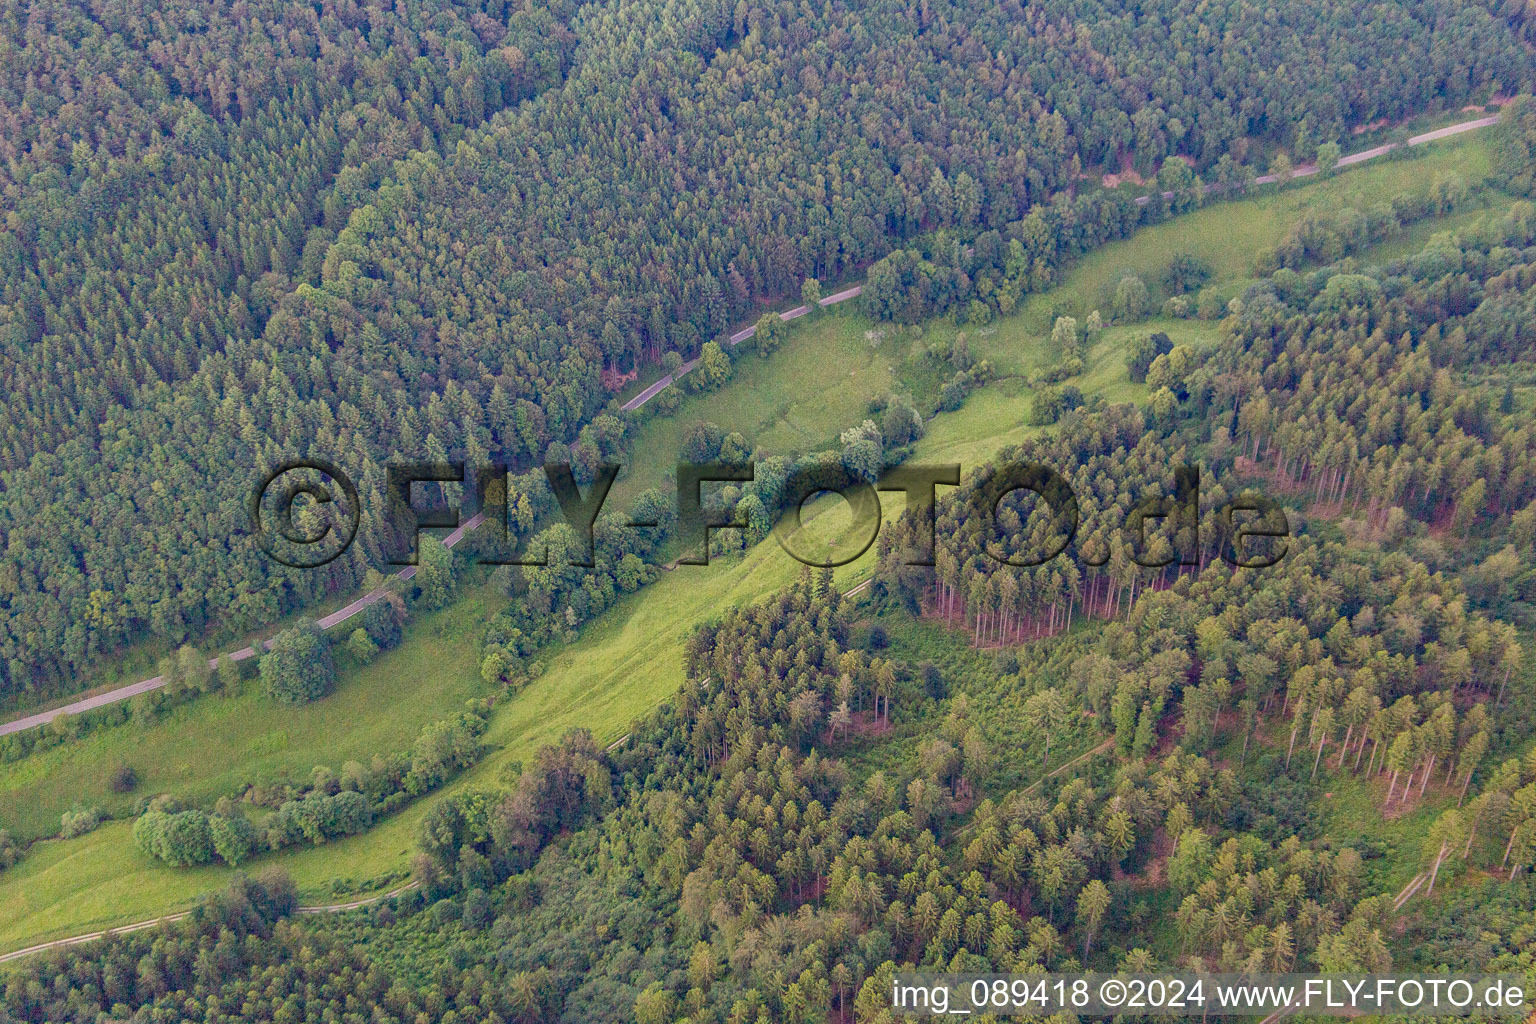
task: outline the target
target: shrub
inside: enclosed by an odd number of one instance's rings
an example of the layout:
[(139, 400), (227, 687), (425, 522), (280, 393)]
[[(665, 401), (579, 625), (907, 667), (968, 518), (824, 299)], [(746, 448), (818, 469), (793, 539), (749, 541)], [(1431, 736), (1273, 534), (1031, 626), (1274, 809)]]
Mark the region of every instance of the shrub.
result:
[(352, 631), (348, 638), (347, 649), (354, 659), (364, 665), (368, 664), (379, 654), (379, 648), (370, 637), (365, 628), (359, 627)]
[(135, 770), (130, 765), (122, 764), (113, 769), (109, 781), (109, 787), (113, 793), (124, 794), (134, 791), (138, 785), (138, 778)]
[(88, 833), (100, 826), (103, 817), (100, 808), (93, 807), (88, 809), (76, 809), (63, 813), (61, 820), (60, 839), (71, 839)]

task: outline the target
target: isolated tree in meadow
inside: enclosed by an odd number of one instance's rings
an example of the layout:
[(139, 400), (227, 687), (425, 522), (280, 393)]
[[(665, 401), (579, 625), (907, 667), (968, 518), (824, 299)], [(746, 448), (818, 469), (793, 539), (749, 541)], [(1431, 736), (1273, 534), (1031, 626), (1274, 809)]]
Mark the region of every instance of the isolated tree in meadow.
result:
[(699, 357), (699, 364), (695, 372), (698, 383), (698, 391), (711, 391), (719, 388), (730, 378), (732, 370), (730, 357), (717, 342), (711, 341), (704, 344)]
[(282, 703), (294, 704), (312, 701), (328, 693), (335, 684), (335, 671), (329, 639), (310, 622), (280, 632), (273, 638), (271, 648), (260, 658), (259, 673), (267, 692)]
[(1121, 279), (1117, 285), (1113, 296), (1112, 309), (1115, 319), (1122, 323), (1138, 320), (1145, 317), (1150, 307), (1150, 296), (1146, 285), (1139, 276), (1128, 274)]

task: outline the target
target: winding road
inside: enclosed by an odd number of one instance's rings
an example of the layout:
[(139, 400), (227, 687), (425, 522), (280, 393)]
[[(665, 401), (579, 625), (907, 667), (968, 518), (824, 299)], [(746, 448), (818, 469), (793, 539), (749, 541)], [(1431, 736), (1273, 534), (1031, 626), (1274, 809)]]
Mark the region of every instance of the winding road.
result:
[[(165, 682), (160, 675), (1, 724), (0, 736), (45, 725), (63, 714), (76, 714), (105, 706), (162, 687)], [(1405, 143), (1409, 146), (1422, 145), (1495, 124), (1499, 116), (1495, 114), (1451, 125), (1410, 137)], [(694, 369), (699, 361), (695, 359), (681, 365), (674, 373), (663, 376), (621, 406), (624, 411), (636, 411), (678, 379)], [(384, 596), (385, 588), (378, 588), (318, 620), (321, 629), (329, 629), (351, 618)], [(1382, 156), (1396, 148), (1398, 144), (1390, 143), (1341, 157), (1337, 166), (1341, 168), (1356, 165)], [(478, 514), (444, 537), (444, 545), (451, 548), (469, 531), (476, 529), (483, 521), (483, 514)], [(819, 300), (819, 306), (829, 307), (856, 297), (862, 293), (863, 285), (855, 285)], [(756, 335), (756, 326), (749, 326), (729, 336), (728, 341), (733, 347)], [(240, 662), (258, 655), (257, 647), (253, 645), (228, 653), (230, 661)], [(784, 321), (796, 320), (810, 312), (809, 305), (800, 305), (779, 314)], [(1304, 178), (1318, 173), (1316, 167), (1304, 166), (1293, 171), (1292, 178)], [(415, 567), (407, 567), (396, 575), (406, 581), (415, 575)], [(1270, 184), (1278, 181), (1273, 174), (1255, 178), (1255, 184)], [(1135, 201), (1144, 206), (1150, 197), (1142, 196)], [(261, 644), (263, 650), (271, 645), (268, 641)], [(218, 659), (210, 659), (210, 666), (216, 665)], [(1172, 198), (1172, 192), (1165, 192), (1165, 198)], [(1206, 185), (1206, 191), (1211, 192), (1214, 186)]]

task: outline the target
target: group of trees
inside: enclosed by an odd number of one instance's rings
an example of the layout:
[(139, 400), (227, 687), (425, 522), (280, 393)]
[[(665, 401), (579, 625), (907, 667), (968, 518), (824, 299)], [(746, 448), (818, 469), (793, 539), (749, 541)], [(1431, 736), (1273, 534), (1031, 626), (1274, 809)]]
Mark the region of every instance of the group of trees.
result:
[(1383, 267), (1344, 273), (1327, 269), (1307, 274), (1281, 269), (1242, 299), (1242, 310), (1189, 382), (1191, 412), (1217, 425), (1213, 436), (1228, 455), (1242, 454), (1264, 465), (1275, 485), (1384, 519), (1393, 507), (1430, 523), (1449, 515), (1457, 529), (1488, 528), (1536, 499), (1536, 480), (1529, 471), (1536, 456), (1536, 435), (1522, 418), (1499, 413), (1486, 393), (1454, 386), (1454, 372), (1489, 362), (1529, 358), (1522, 318), (1532, 295), (1536, 211), (1522, 201), (1499, 219), (1489, 219), (1459, 234), (1438, 236), (1421, 252)]
[(1084, 612), (1111, 617), (1127, 610), (1143, 587), (1165, 585), (1172, 575), (1194, 569), (1219, 555), (1222, 535), (1217, 515), (1229, 498), (1221, 486), (1202, 486), (1198, 518), (1188, 521), (1181, 515), (1139, 518), (1136, 509), (1150, 510), (1177, 496), (1179, 467), (1192, 460), (1187, 448), (1167, 446), (1134, 407), (1121, 406), (1065, 418), (1055, 432), (1002, 451), (997, 466), (1047, 465), (1061, 474), (1071, 488), (1078, 521), (1069, 545), (1070, 516), (1044, 499), (1022, 499), (1020, 491), (1002, 499), (995, 517), (976, 513), (994, 489), (1007, 482), (994, 467), (981, 467), (966, 476), (960, 489), (942, 496), (935, 511), (933, 568), (907, 564), (928, 545), (928, 526), (908, 514), (880, 534), (878, 579), (885, 590), (912, 605), (970, 623), (976, 642), (1007, 643), (1069, 627), (1075, 615)]
[[(1135, 938), (1151, 912), (1131, 880), (1172, 848), (1167, 877), (1183, 902), (1177, 918), (1185, 963), (1220, 969), (1382, 970), (1391, 964), (1384, 937), (1390, 901), (1363, 892), (1361, 858), (1350, 850), (1221, 834), (1250, 801), (1233, 774), (1190, 752), (1128, 760), (1099, 782), (1071, 776), (1002, 793), (989, 732), (1010, 725), (958, 695), (935, 704), (920, 670), (852, 646), (847, 607), (822, 573), (810, 573), (763, 604), (729, 612), (690, 641), (683, 694), (635, 727), (623, 750), (601, 755), (585, 734), (568, 736), (501, 793), (466, 794), (433, 812), (424, 832), (426, 901), (458, 891), (434, 927), (463, 928), (469, 960), (495, 964), (512, 983), (535, 986), (542, 1002), (597, 1019), (786, 1020), (877, 1019), (898, 963), (960, 971), (1070, 970), (1094, 962), (1148, 971), (1160, 964)], [(922, 740), (860, 784), (834, 755), (858, 726), (878, 732), (892, 726)], [(1038, 670), (1067, 688), (1086, 673), (1113, 687), (1126, 670), (1101, 651), (1073, 650)], [(1104, 643), (1131, 664), (1149, 660), (1132, 636), (1154, 647), (1178, 616), (1136, 617)], [(998, 691), (1034, 687), (1042, 730), (1062, 727), (1043, 679), (1008, 678)], [(529, 861), (561, 826), (578, 829), (571, 842)], [(597, 894), (613, 885), (626, 893), (619, 919)], [(613, 927), (594, 942), (582, 923), (601, 913)], [(961, 812), (982, 792), (993, 792), (962, 827)], [(619, 951), (639, 933), (651, 936), (632, 958)], [(1189, 662), (1157, 667), (1183, 679)], [(520, 827), (498, 826), (516, 808)]]
[(369, 1019), (388, 1024), (407, 1024), (421, 1019), (464, 1022), (516, 1021), (533, 1024), (517, 994), (494, 985), (484, 969), (444, 978), (428, 990), (396, 979), (345, 938), (319, 935), (289, 919), (299, 904), (293, 882), (278, 872), (265, 872), (252, 879), (240, 878), (175, 925), (107, 937), (87, 952), (60, 949), (21, 964), (6, 976), (0, 1006), (11, 1021), (85, 1024), (102, 1019), (170, 1019), (218, 1024), (240, 1020), (317, 1021), (343, 1018), (366, 1006)]
[(1262, 251), (1256, 259), (1258, 273), (1269, 274), (1282, 267), (1294, 270), (1309, 265), (1334, 263), (1390, 236), (1405, 226), (1424, 219), (1443, 216), (1465, 206), (1471, 194), (1468, 184), (1458, 175), (1453, 173), (1434, 181), (1426, 192), (1404, 192), (1361, 209), (1350, 206), (1340, 208), (1326, 218), (1311, 212), (1303, 214), (1274, 249)]
[(272, 811), (253, 822), (240, 802), (222, 797), (212, 813), (197, 808), (183, 809), (167, 798), (156, 798), (134, 825), (134, 842), (143, 853), (177, 867), (221, 861), (234, 867), (257, 855), (295, 845), (314, 845), (366, 830), (375, 819), (395, 812), (413, 798), (438, 787), (478, 760), (489, 707), (486, 701), (473, 701), (461, 715), (425, 726), (409, 752), (375, 755), (370, 766), (350, 760), (336, 773), (318, 766), (308, 787), (298, 792), (286, 787), (278, 794), (255, 788), (246, 791), (246, 801), (254, 805), (267, 804)]
[[(1284, 143), (1300, 157), (1355, 126), (1518, 87), (1530, 77), (1516, 32), (1482, 8), (1425, 0), (1402, 7), (1295, 5), (1275, 21), (1244, 0), (1197, 13), (1172, 4), (1085, 13), (1070, 4), (754, 10), (709, 2), (619, 11), (481, 0), (439, 0), (407, 11), (383, 8), (111, 11), (55, 0), (1, 11), (1, 191), (14, 228), (0, 234), (0, 374), (7, 403), (0, 439), (7, 502), (1, 512), (0, 688), (8, 695), (60, 688), (107, 652), (145, 636), (176, 646), (217, 626), (242, 633), (358, 583), (406, 541), (383, 513), (384, 463), (393, 458), (498, 457), (533, 466), (555, 445), (590, 461), (609, 396), (603, 373), (671, 353), (692, 356), (760, 303), (917, 246), (921, 255), (874, 268), (869, 293), (905, 318), (961, 300), (979, 317), (1043, 286), (1060, 262), (1160, 211), (1165, 203), (1069, 196), (1083, 167), (1129, 159), (1186, 197), (1198, 171), (1229, 181), (1256, 139)], [(248, 487), (283, 459), (318, 453), (348, 469), (365, 504), (360, 542), (323, 570), (292, 570), (265, 559), (244, 528)], [(1358, 68), (1342, 91), (1315, 52)], [(728, 361), (723, 349), (694, 374), (706, 385)]]

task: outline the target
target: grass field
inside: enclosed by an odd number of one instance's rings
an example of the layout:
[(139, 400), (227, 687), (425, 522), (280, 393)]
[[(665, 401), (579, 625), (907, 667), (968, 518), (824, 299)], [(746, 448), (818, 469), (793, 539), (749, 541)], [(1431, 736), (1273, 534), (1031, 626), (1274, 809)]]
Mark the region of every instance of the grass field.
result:
[[(335, 695), (300, 709), (279, 709), (258, 695), (200, 700), (146, 731), (125, 726), (0, 770), (0, 824), (35, 835), (56, 826), (59, 813), (77, 800), (123, 812), (132, 801), (105, 793), (106, 774), (121, 760), (133, 764), (144, 780), (140, 792), (166, 792), (201, 801), (258, 779), (304, 776), (312, 766), (404, 747), (425, 722), (443, 716), (483, 689), (478, 674), (479, 628), (497, 600), (488, 585), (469, 590), (454, 606), (414, 623), (403, 647), (366, 668), (346, 671)], [(291, 872), (306, 899), (382, 889), (404, 872), (420, 822), (437, 801), (462, 788), (493, 784), (508, 768), (574, 725), (585, 726), (604, 742), (624, 734), (630, 722), (668, 697), (680, 683), (682, 641), (697, 624), (782, 586), (799, 568), (771, 539), (742, 557), (705, 567), (683, 567), (624, 601), (586, 628), (577, 642), (547, 656), (546, 674), (495, 710), (486, 739), (494, 751), (468, 773), (366, 833), (327, 845), (263, 858)], [(1436, 175), (1456, 170), (1470, 181), (1480, 177), (1487, 155), (1481, 143), (1466, 138), (1414, 162), (1372, 164), (1330, 180), (1244, 201), (1212, 206), (1139, 233), (1083, 259), (1056, 290), (1031, 298), (1017, 315), (968, 333), (974, 355), (994, 360), (1004, 378), (973, 393), (961, 409), (933, 418), (915, 456), (970, 465), (1025, 437), (1029, 390), (1019, 376), (1054, 360), (1048, 337), (1052, 308), (1096, 309), (1125, 270), (1141, 272), (1150, 284), (1175, 252), (1195, 252), (1217, 268), (1217, 285), (1235, 290), (1251, 273), (1253, 251), (1273, 243), (1300, 212), (1426, 186)], [(616, 489), (615, 502), (659, 481), (675, 460), (680, 433), (699, 418), (739, 430), (768, 450), (804, 451), (822, 447), (864, 416), (868, 401), (910, 376), (910, 350), (960, 330), (944, 320), (928, 326), (921, 339), (866, 340), (874, 325), (851, 309), (794, 328), (785, 347), (770, 360), (742, 352), (732, 383), (716, 394), (688, 398), (676, 416), (648, 420), (635, 440), (636, 464)], [(19, 865), (0, 876), (0, 950), (180, 910), (228, 878), (226, 869), (172, 870), (138, 855), (123, 821), (76, 840), (37, 843)], [(1196, 321), (1156, 321), (1104, 331), (1077, 385), (1114, 401), (1137, 399), (1145, 390), (1127, 380), (1120, 351), (1133, 332), (1158, 327), (1181, 343), (1199, 344), (1214, 337), (1215, 325)], [(845, 584), (867, 572), (868, 556), (837, 573)], [(846, 513), (829, 512), (823, 523), (846, 522)]]
[[(278, 705), (264, 694), (258, 680), (246, 680), (238, 697), (206, 697), (177, 707), (146, 728), (126, 722), (0, 768), (0, 823), (24, 840), (57, 832), (61, 813), (75, 805), (100, 806), (115, 816), (127, 815), (139, 794), (172, 793), (187, 802), (208, 802), (245, 784), (303, 779), (317, 763), (336, 767), (349, 758), (365, 760), (376, 752), (406, 749), (424, 724), (457, 713), (464, 701), (487, 690), (479, 676), (480, 624), (497, 597), (494, 586), (471, 587), (449, 608), (419, 617), (410, 642), (367, 665), (343, 671), (343, 684), (325, 699), (300, 707)], [(108, 774), (119, 764), (131, 765), (140, 778), (134, 794), (116, 795), (108, 787)]]

